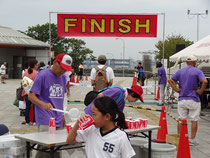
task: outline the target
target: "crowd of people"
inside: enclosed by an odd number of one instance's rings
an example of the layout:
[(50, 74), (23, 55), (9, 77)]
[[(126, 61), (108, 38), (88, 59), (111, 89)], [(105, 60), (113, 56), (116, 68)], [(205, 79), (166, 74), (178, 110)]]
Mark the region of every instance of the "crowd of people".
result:
[[(90, 127), (86, 130), (78, 130), (80, 122), (84, 120), (86, 116), (78, 118), (73, 128), (68, 135), (66, 142), (69, 144), (74, 144), (77, 142), (86, 142), (86, 151), (87, 157), (99, 157), (100, 154), (106, 157), (111, 157), (114, 155), (123, 155), (128, 158), (133, 156), (135, 153), (130, 144), (126, 134), (120, 129), (126, 129), (125, 118), (123, 112), (126, 101), (131, 102), (135, 102), (139, 100), (144, 103), (143, 94), (143, 90), (141, 86), (144, 86), (145, 75), (143, 67), (140, 61), (134, 72), (139, 84), (132, 85), (130, 88), (125, 89), (118, 86), (112, 86), (114, 78), (114, 72), (112, 68), (105, 65), (106, 63), (106, 58), (103, 54), (98, 57), (98, 65), (91, 70), (90, 78), (93, 91), (97, 92), (95, 98), (91, 100), (89, 104), (84, 109), (85, 114), (92, 116), (95, 125)], [(73, 71), (72, 66), (72, 59), (68, 54), (62, 53), (57, 55), (51, 66), (47, 68), (42, 61), (39, 65), (36, 59), (29, 61), (23, 73), (23, 77), (27, 77), (34, 81), (29, 93), (23, 90), (22, 95), (26, 104), (25, 115), (25, 121), (21, 124), (30, 125), (38, 125), (38, 132), (46, 131), (48, 130), (50, 119), (51, 117), (55, 118), (56, 128), (61, 130), (65, 125), (65, 118), (62, 113), (54, 111), (53, 109), (63, 110), (65, 99), (70, 96), (69, 87), (70, 75)], [(181, 69), (174, 74), (168, 81), (173, 90), (179, 94), (178, 105), (179, 120), (189, 117), (192, 123), (190, 142), (193, 146), (198, 144), (195, 138), (198, 127), (198, 123), (201, 108), (199, 96), (202, 94), (206, 87), (207, 81), (202, 71), (196, 67), (196, 57), (190, 56), (186, 59), (187, 67)], [(165, 68), (161, 62), (157, 62), (156, 66), (158, 69), (158, 83), (160, 87), (160, 97), (158, 105), (163, 106), (164, 104), (164, 93), (167, 80)], [(32, 122), (30, 122), (29, 113), (32, 106), (34, 110), (34, 117)], [(47, 156), (42, 152), (37, 152), (36, 157), (42, 157)], [(80, 64), (79, 68), (80, 74), (82, 76), (84, 67)], [(179, 122), (177, 128), (180, 133), (180, 126)], [(201, 87), (198, 89), (198, 83), (201, 82)], [(180, 85), (178, 89), (176, 82)], [(2, 66), (5, 71), (7, 69), (3, 66)]]

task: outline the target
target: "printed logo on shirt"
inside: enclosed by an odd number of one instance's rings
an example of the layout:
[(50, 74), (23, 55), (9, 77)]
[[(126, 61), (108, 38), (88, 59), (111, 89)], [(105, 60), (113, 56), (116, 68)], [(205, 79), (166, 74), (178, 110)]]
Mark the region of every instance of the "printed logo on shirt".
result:
[(49, 92), (50, 94), (49, 98), (63, 98), (63, 87), (59, 84), (55, 84), (53, 85), (49, 88)]
[(109, 151), (107, 152), (112, 153), (114, 150), (115, 145), (107, 142), (105, 142), (104, 145), (103, 150), (105, 151)]

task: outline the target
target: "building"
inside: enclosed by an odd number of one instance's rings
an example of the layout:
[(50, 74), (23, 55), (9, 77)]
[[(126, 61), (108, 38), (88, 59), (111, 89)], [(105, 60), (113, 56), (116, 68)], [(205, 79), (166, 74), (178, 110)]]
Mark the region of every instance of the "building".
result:
[(48, 52), (49, 52), (50, 45), (38, 40), (36, 40), (22, 33), (11, 28), (5, 27), (0, 26), (0, 64), (2, 64), (6, 61), (7, 69), (7, 77), (10, 78), (21, 78), (22, 76), (22, 71), (24, 68), (25, 63), (32, 59), (37, 59), (39, 63), (41, 61), (43, 61), (46, 65), (49, 60)]
[[(123, 66), (125, 69), (134, 69), (134, 68), (137, 64), (134, 60), (130, 58), (131, 59), (107, 59), (106, 65), (111, 67), (115, 70), (120, 69), (122, 69)], [(88, 59), (84, 61), (84, 68), (86, 69), (90, 69), (98, 65), (98, 63), (97, 59), (94, 61), (93, 61), (89, 59)]]

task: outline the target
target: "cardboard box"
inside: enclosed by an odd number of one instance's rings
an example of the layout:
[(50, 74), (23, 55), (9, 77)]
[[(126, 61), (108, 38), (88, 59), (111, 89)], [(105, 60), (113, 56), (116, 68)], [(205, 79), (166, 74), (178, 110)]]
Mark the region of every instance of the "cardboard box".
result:
[(179, 139), (179, 134), (167, 134), (166, 137), (166, 143), (175, 145), (176, 147), (176, 149), (178, 149)]

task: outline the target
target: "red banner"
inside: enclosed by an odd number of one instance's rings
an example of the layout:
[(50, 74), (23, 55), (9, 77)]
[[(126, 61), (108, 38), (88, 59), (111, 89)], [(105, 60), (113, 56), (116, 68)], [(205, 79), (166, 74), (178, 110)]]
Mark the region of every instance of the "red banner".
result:
[(123, 15), (113, 14), (115, 15), (107, 14), (58, 14), (57, 17), (57, 32), (58, 36), (62, 37), (67, 36), (79, 36), (94, 37), (92, 36), (99, 37), (156, 37), (157, 35), (157, 15), (129, 15), (127, 14)]

